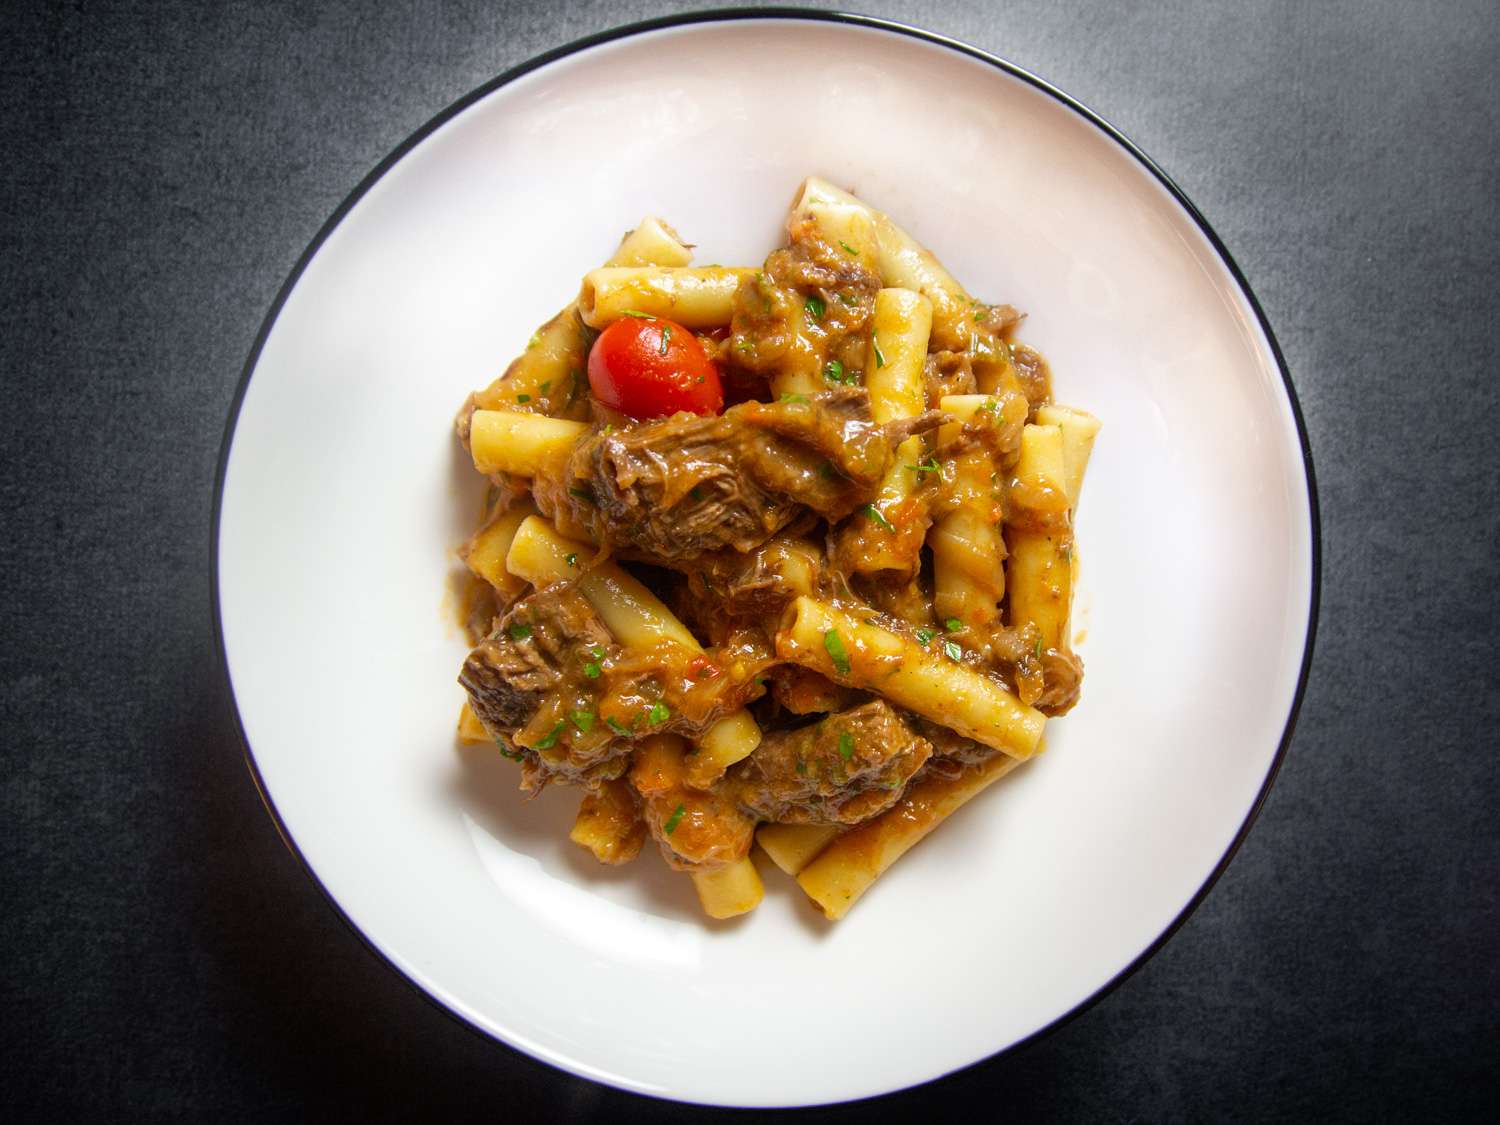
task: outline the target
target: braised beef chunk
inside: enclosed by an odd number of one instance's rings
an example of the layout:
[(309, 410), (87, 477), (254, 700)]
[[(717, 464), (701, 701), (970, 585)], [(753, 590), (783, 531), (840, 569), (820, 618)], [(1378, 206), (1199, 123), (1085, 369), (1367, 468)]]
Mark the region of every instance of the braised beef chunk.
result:
[(938, 403), (944, 396), (974, 394), (978, 390), (971, 359), (966, 352), (941, 351), (927, 356), (924, 366), (924, 382), (927, 402)]
[(1082, 660), (1074, 653), (1050, 649), (1044, 653), (1042, 659), (1044, 686), (1042, 693), (1032, 706), (1052, 717), (1063, 714), (1071, 709), (1079, 697), (1083, 675)]
[(817, 672), (794, 664), (784, 664), (770, 670), (764, 676), (775, 703), (784, 711), (793, 715), (821, 714), (841, 710), (852, 705), (861, 697), (861, 693), (838, 684)]
[(881, 280), (871, 261), (821, 239), (815, 221), (794, 221), (789, 231), (793, 244), (770, 254), (763, 269), (743, 279), (737, 292), (731, 330), (719, 358), (728, 371), (745, 370), (767, 380), (785, 377), (796, 383), (858, 383), (857, 372), (869, 365), (869, 327)]
[(680, 746), (670, 739), (648, 739), (639, 745), (628, 778), (640, 799), (640, 813), (669, 866), (681, 870), (719, 866), (745, 857), (752, 843), (755, 824), (719, 786), (709, 792), (686, 784), (687, 768)]
[(1012, 357), (1017, 378), (1030, 404), (1032, 410), (1051, 401), (1051, 379), (1049, 366), (1043, 356), (1029, 345), (1017, 344), (1012, 349)]
[(952, 780), (960, 776), (965, 769), (983, 762), (1001, 752), (919, 716), (908, 715), (908, 719), (915, 730), (932, 744), (933, 752), (920, 771), (921, 776), (937, 776)]
[(740, 804), (757, 818), (788, 823), (855, 824), (893, 805), (907, 782), (933, 753), (931, 742), (917, 734), (885, 700), (875, 700), (795, 730), (767, 734), (755, 752), (729, 770), (724, 787), (735, 794)]
[(458, 680), (468, 693), (472, 710), (492, 733), (510, 732), (526, 724), (547, 696), (561, 685), (571, 669), (583, 665), (579, 655), (592, 647), (612, 646), (612, 637), (586, 599), (571, 586), (557, 585), (536, 592), (516, 604), (504, 617), (494, 632), (470, 652)]
[(776, 616), (796, 595), (816, 589), (821, 580), (824, 563), (823, 551), (806, 539), (778, 536), (750, 552), (727, 550), (704, 555), (687, 566), (689, 593), (709, 605), (709, 611), (718, 616)]
[(741, 403), (719, 416), (700, 417), (683, 414), (607, 432), (601, 430), (580, 443), (570, 462), (568, 496), (576, 519), (590, 524), (600, 538), (676, 562), (721, 549), (751, 551), (796, 519), (805, 507), (832, 521), (843, 517), (872, 496), (892, 458), (884, 430), (871, 421), (867, 392), (863, 388), (841, 387), (803, 401)]

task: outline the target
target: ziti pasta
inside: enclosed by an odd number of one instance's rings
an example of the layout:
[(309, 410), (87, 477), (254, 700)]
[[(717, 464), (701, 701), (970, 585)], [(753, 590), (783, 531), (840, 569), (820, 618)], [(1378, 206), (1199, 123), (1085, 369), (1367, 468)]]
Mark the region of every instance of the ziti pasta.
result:
[(459, 439), (491, 486), (479, 526), (461, 553), (472, 572), (460, 736), (467, 744), (492, 740), (518, 767), (523, 791), (570, 783), (583, 791), (572, 839), (607, 864), (631, 861), (649, 835), (669, 865), (691, 875), (704, 909), (718, 919), (752, 910), (763, 891), (750, 851), (755, 842), (831, 918), (841, 917), (887, 867), (972, 796), (1039, 751), (1045, 722), (1077, 702), (1083, 667), (1070, 646), (1074, 515), (1098, 420), (1053, 401), (1046, 361), (1013, 337), (1021, 314), (977, 299), (889, 217), (815, 177), (804, 182), (786, 223), (787, 241), (758, 268), (691, 267), (691, 249), (660, 219), (645, 219), (602, 266), (584, 272), (578, 298), (541, 327), (499, 380), (470, 396), (456, 420)]

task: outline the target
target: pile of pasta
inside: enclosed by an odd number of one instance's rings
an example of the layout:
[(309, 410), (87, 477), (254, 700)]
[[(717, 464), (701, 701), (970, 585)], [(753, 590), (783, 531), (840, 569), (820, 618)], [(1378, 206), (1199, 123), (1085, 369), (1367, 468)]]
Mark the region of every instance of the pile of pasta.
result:
[[(607, 863), (632, 857), (649, 831), (673, 866), (689, 872), (706, 913), (720, 919), (750, 911), (764, 894), (751, 846), (792, 877), (828, 918), (839, 918), (896, 860), (957, 809), (1041, 749), (1045, 719), (1074, 705), (1083, 669), (1072, 647), (1073, 519), (1099, 421), (1084, 411), (1052, 403), (1048, 368), (1037, 352), (1011, 339), (1021, 314), (977, 300), (889, 216), (815, 177), (798, 190), (787, 222), (788, 244), (762, 268), (691, 267), (692, 251), (665, 222), (649, 217), (628, 234), (606, 264), (585, 274), (578, 298), (540, 328), (503, 376), (465, 402), (457, 427), (476, 468), (492, 482), (479, 528), (460, 553), (474, 577), (467, 618), (475, 643), (507, 644), (542, 668), (518, 605), (547, 590), (608, 630), (568, 690), (593, 690), (619, 667), (653, 668), (681, 689), (633, 717), (613, 698), (586, 704), (548, 697), (513, 723), (480, 706), (473, 676), (458, 727), (463, 742), (495, 745), (520, 763), (529, 789), (562, 779), (585, 787), (572, 838)], [(834, 408), (864, 413), (845, 432), (891, 436), (889, 461), (846, 516), (793, 511), (752, 550), (776, 600), (773, 609), (734, 615), (707, 562), (612, 539), (616, 527), (581, 475), (592, 462), (579, 452), (652, 424), (603, 408), (589, 389), (589, 353), (598, 333), (625, 316), (686, 326), (710, 354), (756, 424), (811, 431)], [(761, 744), (860, 701), (882, 701), (916, 726), (930, 764), (869, 794), (870, 816), (806, 814), (781, 823), (744, 811), (744, 776)], [(749, 828), (699, 854), (684, 849), (692, 825), (734, 802)], [(682, 670), (707, 667), (712, 684)], [(835, 752), (852, 757), (841, 735)]]

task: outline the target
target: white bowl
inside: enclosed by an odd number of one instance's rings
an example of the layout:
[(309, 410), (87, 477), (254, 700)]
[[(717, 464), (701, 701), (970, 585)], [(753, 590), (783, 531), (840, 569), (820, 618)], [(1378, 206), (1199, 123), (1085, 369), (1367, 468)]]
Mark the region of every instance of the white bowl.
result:
[[(368, 177), (319, 234), (274, 305), (247, 369), (220, 472), (216, 592), (223, 646), (254, 771), (284, 834), (349, 921), (393, 965), (462, 1019), (536, 1057), (588, 1078), (661, 1097), (738, 1105), (803, 1105), (880, 1094), (944, 1074), (1036, 1035), (1108, 988), (1167, 936), (1222, 869), (1264, 796), (1289, 734), (1309, 656), (1317, 590), (1317, 524), (1308, 456), (1292, 392), (1264, 319), (1224, 249), (1180, 193), (1129, 143), (1069, 98), (994, 57), (873, 19), (696, 17), (610, 32), (518, 68), (442, 113)], [(776, 871), (759, 910), (730, 925), (701, 918), (689, 883), (649, 853), (622, 870), (601, 868), (566, 839), (577, 794), (558, 789), (526, 804), (499, 754), (454, 747), (463, 639), (453, 619), (454, 548), (469, 532), (481, 488), (450, 433), (464, 393), (489, 381), (643, 213), (663, 214), (699, 246), (699, 261), (758, 264), (775, 244), (794, 188), (811, 172), (851, 187), (926, 242), (973, 293), (1029, 311), (1021, 335), (1051, 359), (1058, 397), (1104, 419), (1080, 512), (1083, 702), (1049, 729), (1049, 752), (976, 800), (892, 869), (840, 924), (824, 923)]]

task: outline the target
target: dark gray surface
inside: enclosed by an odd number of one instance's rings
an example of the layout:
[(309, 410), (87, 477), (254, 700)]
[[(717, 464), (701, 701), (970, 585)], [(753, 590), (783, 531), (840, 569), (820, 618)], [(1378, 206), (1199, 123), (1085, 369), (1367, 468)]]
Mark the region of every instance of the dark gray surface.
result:
[[(221, 427), (262, 317), (303, 247), (362, 175), (438, 109), (508, 66), (577, 36), (675, 5), (467, 3), (443, 5), (58, 5), (11, 13), (3, 62), (3, 330), (0, 334), (4, 638), (0, 659), (3, 1000), (0, 1105), (39, 1116), (348, 1117), (693, 1115), (564, 1077), (469, 1032), (408, 988), (348, 932), (276, 837), (242, 763), (210, 628), (208, 528)], [(1476, 1116), (1497, 1106), (1497, 737), (1497, 316), (1500, 312), (1499, 8), (1491, 2), (1155, 4), (1017, 3), (995, 8), (937, 0), (864, 8), (968, 40), (1033, 70), (1109, 117), (1175, 176), (1237, 256), (1277, 331), (1305, 409), (1322, 489), (1325, 572), (1320, 640), (1299, 731), (1260, 821), (1219, 886), (1166, 949), (1096, 1008), (1031, 1048), (922, 1089), (828, 1116), (953, 1109), (968, 1100), (1009, 1115), (1093, 1119)], [(829, 1066), (860, 1050), (830, 1043)]]

